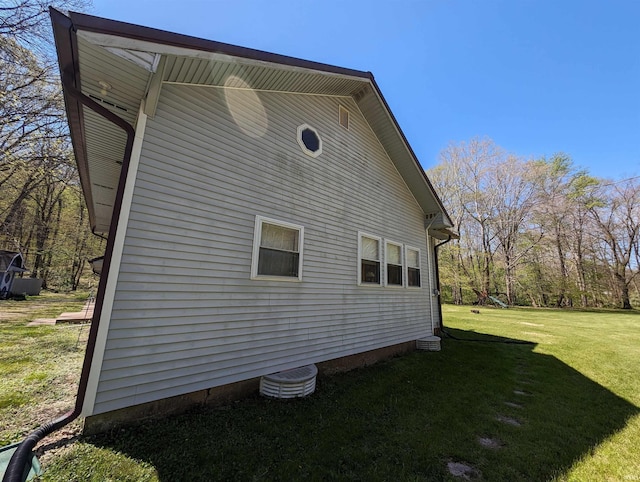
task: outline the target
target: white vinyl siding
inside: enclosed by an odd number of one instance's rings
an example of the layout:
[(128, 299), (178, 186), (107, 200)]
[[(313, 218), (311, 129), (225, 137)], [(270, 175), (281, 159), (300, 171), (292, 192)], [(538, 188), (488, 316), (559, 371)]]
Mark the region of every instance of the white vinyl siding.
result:
[[(256, 377), (284, 369), (345, 356), (420, 338), (431, 330), (429, 293), (423, 289), (389, 290), (358, 284), (358, 232), (374, 232), (383, 239), (397, 239), (415, 246), (427, 246), (423, 213), (352, 99), (260, 92), (245, 101), (263, 103), (266, 129), (262, 137), (244, 134), (228, 111), (223, 89), (164, 84), (154, 120), (148, 120), (124, 248), (94, 411), (98, 413)], [(256, 215), (304, 226), (304, 281), (295, 283), (269, 279), (250, 279)], [(306, 123), (315, 127), (323, 138), (323, 154), (316, 159), (303, 153), (296, 139), (297, 126)], [(351, 111), (348, 132), (335, 119), (340, 103)], [(234, 99), (235, 105), (242, 105), (243, 99)]]

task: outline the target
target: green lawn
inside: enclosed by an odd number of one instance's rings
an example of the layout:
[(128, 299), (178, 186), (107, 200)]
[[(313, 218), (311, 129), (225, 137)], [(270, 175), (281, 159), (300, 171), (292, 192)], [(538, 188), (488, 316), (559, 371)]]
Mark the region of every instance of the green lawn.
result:
[[(547, 310), (480, 308), (481, 314), (472, 314), (469, 307), (444, 306), (445, 325), (454, 337), (471, 341), (444, 338), (442, 352), (417, 352), (366, 368), (318, 380), (318, 391), (307, 399), (281, 402), (254, 397), (221, 409), (205, 409), (124, 428), (108, 434), (80, 439), (46, 462), (43, 480), (132, 480), (191, 481), (220, 480), (457, 480), (448, 473), (447, 464), (457, 461), (473, 467), (481, 480), (554, 480), (597, 481), (640, 480), (640, 313), (616, 311), (588, 312)], [(479, 439), (491, 440), (499, 447), (484, 447)]]
[(62, 294), (44, 292), (39, 296), (29, 297), (27, 301), (0, 300), (0, 447), (18, 441), (25, 435), (38, 426), (73, 408), (88, 331), (88, 327), (79, 325), (27, 326), (30, 321), (39, 318), (53, 318), (63, 312), (81, 310), (87, 297), (88, 293)]

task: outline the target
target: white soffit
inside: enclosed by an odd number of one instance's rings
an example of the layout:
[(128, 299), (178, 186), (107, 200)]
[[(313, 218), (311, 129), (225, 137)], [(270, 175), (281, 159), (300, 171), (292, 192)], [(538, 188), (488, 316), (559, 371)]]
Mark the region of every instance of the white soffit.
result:
[(338, 77), (355, 80), (362, 82), (368, 81), (368, 79), (362, 77), (323, 71), (315, 69), (270, 62), (248, 58), (235, 56), (202, 50), (192, 49), (170, 45), (106, 34), (79, 30), (76, 35), (94, 44), (109, 49), (113, 48), (117, 49), (159, 54), (168, 55), (182, 56), (212, 61), (241, 64), (246, 65), (259, 65), (272, 68), (275, 64), (279, 69), (316, 74), (321, 74), (333, 77)]

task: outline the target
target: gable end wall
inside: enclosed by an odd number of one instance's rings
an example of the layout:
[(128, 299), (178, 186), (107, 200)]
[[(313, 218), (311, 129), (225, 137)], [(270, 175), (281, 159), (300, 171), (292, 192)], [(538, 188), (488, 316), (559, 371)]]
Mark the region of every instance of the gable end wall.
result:
[[(100, 413), (248, 379), (281, 370), (410, 341), (430, 333), (429, 255), (421, 210), (351, 99), (266, 92), (235, 91), (230, 95), (224, 89), (165, 84), (155, 115), (147, 124), (94, 412)], [(303, 282), (250, 280), (254, 224), (256, 214), (305, 226)], [(357, 254), (358, 230), (422, 249), (422, 289), (357, 286)], [(323, 139), (323, 152), (317, 159), (304, 154), (296, 141), (296, 127), (305, 123), (315, 127)], [(350, 109), (350, 130), (343, 129), (338, 122), (338, 105)], [(229, 113), (228, 99), (236, 118)]]

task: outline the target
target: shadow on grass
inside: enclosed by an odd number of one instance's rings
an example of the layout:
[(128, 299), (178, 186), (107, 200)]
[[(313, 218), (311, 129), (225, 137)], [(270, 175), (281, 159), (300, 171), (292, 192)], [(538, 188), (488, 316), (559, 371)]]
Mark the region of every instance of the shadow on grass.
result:
[[(640, 412), (637, 408), (555, 358), (532, 351), (535, 345), (467, 342), (445, 338), (442, 352), (417, 352), (370, 367), (319, 380), (317, 392), (307, 399), (285, 402), (254, 398), (238, 402), (223, 410), (202, 409), (186, 414), (148, 422), (82, 440), (94, 447), (115, 451), (153, 466), (160, 480), (450, 480), (447, 462), (464, 462), (479, 470), (485, 480), (545, 480), (561, 475), (592, 448), (624, 427), (628, 419)], [(50, 468), (62, 478), (75, 472), (84, 457), (72, 451)], [(458, 338), (480, 338), (496, 342), (499, 338), (458, 330), (449, 330)], [(486, 448), (477, 441), (480, 436), (498, 441), (502, 448)], [(505, 419), (516, 420), (520, 426), (504, 423)]]

